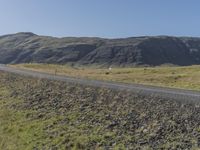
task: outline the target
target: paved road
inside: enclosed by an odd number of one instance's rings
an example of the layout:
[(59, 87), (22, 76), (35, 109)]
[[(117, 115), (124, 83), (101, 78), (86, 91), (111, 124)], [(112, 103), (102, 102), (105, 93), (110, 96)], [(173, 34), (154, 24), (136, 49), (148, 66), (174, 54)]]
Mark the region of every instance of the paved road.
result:
[(179, 100), (186, 101), (193, 101), (197, 102), (198, 100), (200, 103), (200, 92), (196, 91), (184, 90), (179, 89), (167, 88), (158, 87), (142, 85), (134, 84), (126, 84), (113, 82), (99, 81), (97, 80), (81, 79), (71, 77), (54, 75), (45, 73), (35, 72), (37, 71), (32, 71), (21, 69), (12, 68), (5, 65), (0, 65), (0, 70), (25, 76), (29, 76), (38, 78), (42, 78), (46, 79), (55, 80), (73, 83), (85, 85), (90, 86), (99, 87), (103, 87), (118, 90), (126, 90), (139, 93), (139, 94), (151, 96), (149, 95), (156, 95), (160, 97), (162, 97)]

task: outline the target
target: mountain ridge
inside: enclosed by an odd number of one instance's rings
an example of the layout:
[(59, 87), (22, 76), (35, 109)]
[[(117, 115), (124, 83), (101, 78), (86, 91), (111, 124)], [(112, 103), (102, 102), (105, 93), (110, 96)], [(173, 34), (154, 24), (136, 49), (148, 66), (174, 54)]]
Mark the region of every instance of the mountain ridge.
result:
[(196, 37), (186, 37), (164, 36), (148, 36), (134, 37), (124, 38), (110, 39), (95, 37), (64, 37), (60, 38), (48, 36), (42, 36), (29, 32), (22, 32), (18, 33), (0, 36), (0, 63), (4, 64), (27, 63), (52, 63), (65, 64), (67, 63), (83, 65), (97, 65), (108, 66), (112, 65), (121, 66), (136, 66), (140, 65), (151, 66), (157, 66), (165, 64), (170, 64), (182, 66), (193, 65), (200, 64), (200, 38)]

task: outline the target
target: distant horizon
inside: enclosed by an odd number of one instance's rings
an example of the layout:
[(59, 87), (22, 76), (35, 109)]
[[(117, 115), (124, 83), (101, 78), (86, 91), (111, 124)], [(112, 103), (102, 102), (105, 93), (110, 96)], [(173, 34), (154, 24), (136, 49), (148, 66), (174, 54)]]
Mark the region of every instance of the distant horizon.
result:
[(136, 36), (120, 37), (108, 37), (92, 36), (72, 36), (68, 35), (64, 36), (58, 36), (48, 35), (40, 34), (29, 31), (18, 31), (20, 32), (11, 33), (0, 35), (0, 37), (2, 36), (11, 35), (23, 33), (30, 33), (34, 34), (38, 36), (44, 36), (58, 38), (69, 38), (67, 37), (71, 38), (69, 37), (76, 38), (95, 38), (110, 39), (121, 39), (132, 38), (149, 37), (179, 37), (177, 38), (181, 37), (194, 38), (200, 38), (200, 36), (193, 36), (185, 35), (181, 36), (173, 35), (140, 35)]

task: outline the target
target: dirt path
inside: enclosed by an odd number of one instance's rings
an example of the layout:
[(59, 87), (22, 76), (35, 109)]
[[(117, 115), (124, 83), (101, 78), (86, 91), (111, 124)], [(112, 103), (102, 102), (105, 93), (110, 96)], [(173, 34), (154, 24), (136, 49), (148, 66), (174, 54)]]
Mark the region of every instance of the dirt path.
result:
[(73, 83), (86, 85), (89, 86), (102, 87), (119, 90), (126, 90), (136, 92), (140, 94), (147, 95), (156, 95), (162, 97), (174, 99), (179, 100), (188, 101), (186, 100), (195, 101), (200, 101), (200, 92), (195, 91), (178, 89), (168, 88), (158, 87), (142, 85), (134, 84), (128, 84), (112, 82), (108, 82), (95, 80), (84, 79), (69, 77), (65, 76), (61, 76), (44, 73), (33, 71), (21, 69), (12, 68), (5, 65), (0, 65), (0, 70), (8, 72), (26, 76), (30, 76), (38, 78), (42, 78), (46, 79), (55, 80)]

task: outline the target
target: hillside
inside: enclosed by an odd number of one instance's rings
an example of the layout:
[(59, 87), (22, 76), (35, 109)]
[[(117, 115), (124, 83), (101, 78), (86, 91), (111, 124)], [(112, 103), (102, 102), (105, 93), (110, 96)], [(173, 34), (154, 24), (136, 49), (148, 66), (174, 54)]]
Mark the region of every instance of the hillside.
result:
[(148, 96), (143, 96), (134, 91), (118, 91), (105, 88), (97, 88), (76, 84), (72, 84), (28, 77), (11, 74), (0, 71), (0, 149), (4, 150), (8, 149), (21, 150), (25, 149), (29, 150), (48, 149), (58, 150), (71, 149), (77, 150), (86, 149), (114, 149), (118, 150), (133, 149), (168, 149), (172, 150), (183, 149), (199, 149), (200, 145), (200, 113), (199, 102), (180, 101), (172, 99), (167, 99), (159, 97), (155, 95)]
[(107, 66), (112, 65), (121, 66), (125, 66), (146, 65), (155, 66), (165, 64), (171, 64), (183, 66), (187, 65), (200, 64), (200, 38), (178, 37), (159, 36), (153, 37), (136, 37), (120, 39), (113, 39), (91, 38), (87, 37), (75, 38), (76, 37), (59, 38), (43, 36), (39, 36), (32, 33), (16, 33), (18, 34), (5, 35), (0, 37), (0, 63), (8, 64), (23, 63), (31, 63), (35, 62), (40, 63), (58, 63), (63, 64), (68, 63), (84, 65), (87, 64), (91, 64)]

